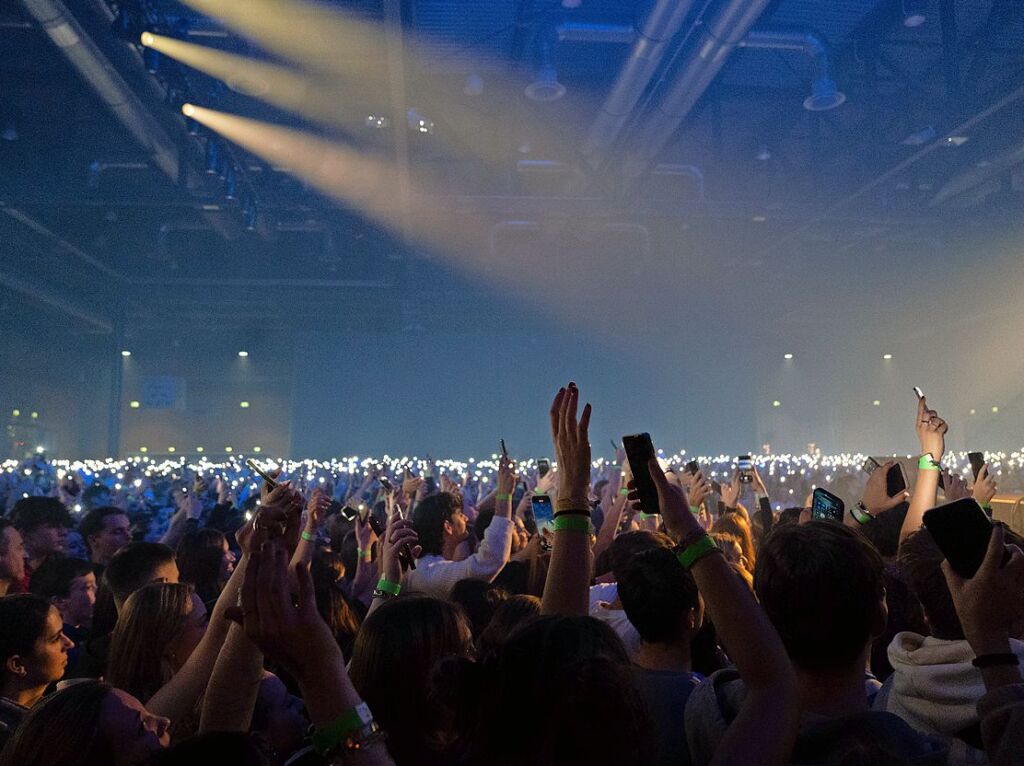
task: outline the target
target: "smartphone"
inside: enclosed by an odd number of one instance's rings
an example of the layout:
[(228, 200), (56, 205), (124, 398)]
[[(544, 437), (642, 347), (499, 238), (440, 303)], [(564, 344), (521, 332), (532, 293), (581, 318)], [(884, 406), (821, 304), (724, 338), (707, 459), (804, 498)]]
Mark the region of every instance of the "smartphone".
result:
[(656, 455), (650, 435), (645, 433), (622, 436), (622, 441), (640, 500), (642, 511), (649, 514), (655, 514), (660, 513), (656, 488), (650, 473), (648, 465), (649, 460)]
[(845, 511), (845, 505), (842, 499), (823, 488), (819, 487), (814, 490), (812, 502), (812, 518), (834, 521), (841, 523), (843, 522)]
[(385, 491), (390, 494), (394, 491), (394, 486), (387, 477), (383, 476), (379, 476), (378, 479), (379, 482)]
[(540, 458), (537, 460), (538, 472), (538, 476), (541, 477), (545, 476), (549, 472), (551, 468), (550, 460), (546, 458)]
[(551, 530), (553, 529), (554, 514), (552, 502), (550, 496), (546, 495), (534, 495), (531, 499), (531, 505), (535, 523), (538, 533), (542, 532), (544, 529)]
[(610, 442), (613, 449), (613, 454), (617, 453), (619, 449), (619, 447), (613, 439), (611, 439)]
[[(368, 523), (375, 534), (382, 541), (385, 539), (386, 529), (385, 525), (372, 513), (368, 513), (361, 519), (364, 523)], [(403, 569), (416, 569), (416, 564), (409, 545), (405, 544), (399, 553), (398, 557)]]
[(964, 578), (972, 578), (980, 567), (986, 554), (992, 531), (992, 523), (973, 497), (960, 500), (931, 509), (924, 514), (923, 522), (954, 571)]
[(753, 479), (753, 465), (751, 457), (748, 453), (747, 455), (742, 455), (737, 458), (737, 461), (739, 472), (740, 483), (752, 483)]
[(919, 400), (924, 398), (925, 396), (920, 387), (914, 386), (913, 389), (916, 395)]
[(870, 475), (882, 466), (880, 464), (874, 457), (868, 457), (863, 464), (862, 467), (863, 472)]
[(711, 487), (714, 493), (720, 495), (722, 494), (722, 488), (719, 482), (715, 480), (711, 480)]
[(980, 452), (969, 452), (968, 457), (973, 474), (974, 480), (977, 481), (978, 476), (985, 464), (985, 460), (984, 453)]
[(692, 460), (685, 465), (684, 470), (692, 475), (695, 475), (700, 472), (700, 467), (698, 461)]
[(507, 459), (509, 457), (507, 451), (505, 442), (503, 438), (499, 440), (500, 442), (501, 455)]
[(246, 464), (263, 479), (269, 489), (275, 489), (278, 485), (277, 481), (257, 465), (253, 459), (246, 459)]
[(901, 464), (897, 461), (889, 470), (886, 475), (887, 493), (888, 497), (893, 497), (907, 490), (907, 484), (905, 475)]

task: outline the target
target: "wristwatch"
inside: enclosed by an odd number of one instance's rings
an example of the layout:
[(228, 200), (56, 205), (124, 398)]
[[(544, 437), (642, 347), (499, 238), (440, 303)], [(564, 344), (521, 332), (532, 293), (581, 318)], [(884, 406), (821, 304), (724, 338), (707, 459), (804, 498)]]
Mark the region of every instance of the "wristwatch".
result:
[(873, 514), (869, 512), (862, 501), (850, 508), (850, 514), (861, 525), (866, 524), (875, 518)]

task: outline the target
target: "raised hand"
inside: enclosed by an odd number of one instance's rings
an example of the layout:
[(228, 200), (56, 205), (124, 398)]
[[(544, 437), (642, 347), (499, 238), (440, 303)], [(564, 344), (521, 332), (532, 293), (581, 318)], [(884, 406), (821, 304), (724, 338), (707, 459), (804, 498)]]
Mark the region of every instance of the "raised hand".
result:
[(534, 493), (537, 494), (549, 494), (552, 488), (555, 487), (558, 473), (556, 469), (552, 468), (542, 477), (538, 477)]
[(422, 549), (418, 542), (418, 535), (414, 528), (412, 521), (403, 519), (398, 513), (389, 515), (382, 545), (382, 577), (393, 583), (401, 584), (403, 572), (400, 555), (405, 545), (409, 545), (414, 559), (422, 554)]
[(944, 438), (949, 429), (946, 421), (939, 417), (936, 411), (928, 408), (926, 397), (920, 397), (918, 401), (916, 429), (920, 444), (922, 454), (930, 453), (935, 462), (939, 462), (944, 454), (945, 449)]
[(959, 474), (955, 474), (945, 469), (942, 473), (944, 480), (944, 494), (947, 502), (951, 502), (970, 497), (971, 493), (965, 480)]
[(402, 491), (408, 501), (412, 501), (417, 495), (421, 488), (425, 483), (423, 477), (414, 476), (407, 472), (403, 480), (402, 487)]
[(517, 476), (515, 463), (511, 459), (503, 455), (499, 459), (499, 463), (496, 486), (496, 490), (497, 494), (514, 495)]
[(709, 482), (700, 471), (696, 474), (691, 476), (689, 484), (685, 491), (690, 507), (701, 507), (711, 491)]
[(302, 495), (293, 489), (289, 482), (283, 482), (270, 491), (261, 502), (255, 521), (256, 530), (265, 529), (270, 538), (283, 537), (289, 553), (294, 553), (301, 531), (301, 514), (304, 502)]
[(331, 496), (318, 487), (313, 490), (306, 505), (307, 520), (306, 525), (307, 529), (312, 532), (319, 529), (320, 524), (326, 516), (331, 504)]
[(975, 500), (984, 507), (989, 506), (998, 489), (995, 478), (990, 472), (989, 466), (987, 464), (982, 467), (975, 481), (972, 494)]
[[(678, 544), (687, 539), (700, 534), (704, 531), (699, 521), (690, 510), (687, 495), (681, 486), (669, 482), (661, 468), (657, 458), (651, 458), (648, 462), (649, 470), (657, 491), (660, 511), (667, 532)], [(628, 498), (637, 510), (644, 511), (639, 494), (635, 487), (635, 481), (631, 481)]]
[(726, 508), (731, 509), (735, 509), (738, 505), (742, 485), (740, 479), (740, 473), (736, 469), (731, 480), (728, 484), (721, 484), (721, 499)]
[(589, 425), (592, 409), (588, 402), (577, 420), (579, 390), (574, 382), (570, 382), (567, 388), (560, 389), (553, 402), (549, 414), (553, 440), (558, 466), (558, 496), (560, 501), (576, 501), (585, 507), (590, 507), (588, 502), (591, 473), (591, 446), (589, 440)]
[(890, 510), (898, 504), (909, 500), (909, 492), (903, 491), (893, 496), (888, 496), (887, 481), (887, 476), (890, 469), (896, 465), (895, 461), (889, 461), (873, 470), (869, 477), (863, 495), (862, 501), (868, 512), (875, 514)]

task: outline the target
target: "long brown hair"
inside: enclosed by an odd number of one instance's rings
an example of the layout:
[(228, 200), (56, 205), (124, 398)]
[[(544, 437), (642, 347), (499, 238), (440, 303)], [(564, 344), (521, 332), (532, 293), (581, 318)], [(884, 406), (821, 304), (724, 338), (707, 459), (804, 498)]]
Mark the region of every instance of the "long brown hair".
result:
[(113, 744), (102, 735), (100, 724), (103, 702), (113, 689), (109, 684), (93, 681), (82, 681), (47, 696), (31, 709), (17, 727), (0, 755), (0, 766), (49, 766), (53, 764), (78, 764), (82, 766), (102, 766), (115, 762)]
[(188, 613), (192, 603), (192, 589), (188, 584), (150, 583), (129, 596), (120, 614), (110, 644), (107, 681), (116, 687), (130, 693), (145, 704), (175, 673), (167, 656), (168, 646), (180, 635), (186, 624)]
[(711, 533), (729, 533), (739, 538), (741, 551), (747, 563), (748, 571), (753, 572), (756, 564), (756, 554), (754, 546), (752, 532), (749, 522), (742, 516), (734, 512), (727, 512), (714, 522)]

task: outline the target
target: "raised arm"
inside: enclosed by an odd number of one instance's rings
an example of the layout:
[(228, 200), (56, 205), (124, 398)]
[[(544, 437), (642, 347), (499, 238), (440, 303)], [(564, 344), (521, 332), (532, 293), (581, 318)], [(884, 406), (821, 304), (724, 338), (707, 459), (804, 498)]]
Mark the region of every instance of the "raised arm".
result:
[(591, 469), (591, 449), (588, 430), (592, 409), (590, 404), (586, 404), (577, 422), (579, 391), (575, 383), (570, 382), (567, 388), (560, 389), (553, 402), (549, 414), (554, 445), (559, 468), (558, 489), (551, 559), (543, 594), (541, 613), (583, 617), (588, 614), (588, 598), (592, 567), (589, 493)]
[(218, 656), (204, 696), (200, 727), (200, 732), (213, 731), (245, 732), (249, 730), (263, 675), (263, 653), (248, 639), (241, 624), (234, 624), (229, 627), (226, 641)]
[(940, 472), (939, 464), (944, 454), (945, 446), (944, 438), (949, 426), (935, 411), (928, 408), (925, 397), (919, 397), (916, 418), (916, 430), (921, 450), (919, 470), (908, 511), (900, 531), (900, 543), (922, 526), (924, 513), (935, 506)]
[(405, 545), (410, 547), (412, 555), (415, 559), (423, 552), (418, 543), (418, 535), (411, 520), (403, 519), (398, 512), (389, 515), (384, 537), (381, 543), (381, 576), (374, 590), (367, 616), (374, 611), (385, 601), (398, 595), (404, 582), (404, 572), (399, 555)]
[(316, 487), (311, 495), (306, 508), (306, 521), (291, 562), (292, 567), (300, 562), (309, 567), (316, 549), (316, 537), (321, 524), (331, 506), (331, 497)]

